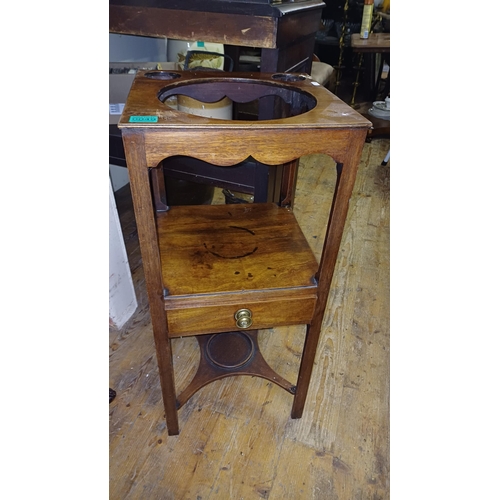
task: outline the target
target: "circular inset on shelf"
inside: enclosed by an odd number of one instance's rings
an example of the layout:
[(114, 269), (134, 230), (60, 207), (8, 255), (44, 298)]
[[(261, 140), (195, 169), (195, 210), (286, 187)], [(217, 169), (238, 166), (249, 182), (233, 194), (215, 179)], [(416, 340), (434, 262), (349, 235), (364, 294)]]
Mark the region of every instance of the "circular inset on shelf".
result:
[(217, 366), (228, 369), (241, 367), (247, 363), (253, 356), (255, 352), (255, 346), (251, 337), (244, 332), (235, 331), (217, 334), (213, 335), (209, 340), (206, 346), (206, 354), (208, 359)]
[(169, 71), (159, 70), (157, 71), (150, 71), (146, 73), (145, 72), (145, 77), (152, 79), (161, 80), (170, 80), (182, 77), (179, 73), (171, 72)]

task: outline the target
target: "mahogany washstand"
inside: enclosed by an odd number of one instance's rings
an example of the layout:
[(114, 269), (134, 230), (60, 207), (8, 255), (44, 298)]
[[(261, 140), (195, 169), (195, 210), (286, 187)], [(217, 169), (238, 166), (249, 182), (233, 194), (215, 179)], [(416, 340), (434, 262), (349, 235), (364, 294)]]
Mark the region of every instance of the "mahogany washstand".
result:
[[(141, 71), (136, 76), (119, 124), (123, 138), (145, 275), (168, 431), (171, 436), (179, 433), (178, 410), (198, 389), (215, 380), (232, 375), (252, 375), (262, 377), (280, 386), (293, 396), (291, 418), (300, 418), (303, 412), (326, 305), (360, 157), (370, 122), (307, 75), (283, 73), (248, 73)], [(268, 165), (284, 165), (279, 202), (232, 205), (169, 206), (165, 193), (161, 160), (178, 155), (193, 157), (208, 163), (228, 168), (250, 158)], [(294, 216), (295, 162), (301, 156), (321, 153), (328, 155), (336, 162), (337, 180), (332, 189), (332, 203), (321, 258), (318, 264)], [(308, 325), (296, 384), (285, 380), (268, 365), (260, 352), (257, 340), (258, 330), (296, 324)], [(268, 108), (270, 101), (276, 113), (270, 120), (255, 121), (214, 119), (184, 113), (165, 104), (175, 96), (183, 95), (204, 102), (215, 102), (226, 96), (235, 102), (260, 102)], [(180, 394), (176, 395), (171, 340), (183, 336), (197, 336), (201, 351), (200, 364), (194, 378)]]

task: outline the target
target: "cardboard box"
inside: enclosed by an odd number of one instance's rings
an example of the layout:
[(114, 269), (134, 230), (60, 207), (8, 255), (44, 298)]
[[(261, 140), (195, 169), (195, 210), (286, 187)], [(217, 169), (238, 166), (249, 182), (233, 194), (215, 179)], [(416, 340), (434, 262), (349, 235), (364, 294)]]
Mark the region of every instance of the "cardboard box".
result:
[(109, 124), (113, 125), (118, 123), (125, 103), (137, 70), (153, 70), (157, 69), (170, 70), (176, 70), (176, 62), (115, 62), (109, 64), (110, 76), (109, 85)]

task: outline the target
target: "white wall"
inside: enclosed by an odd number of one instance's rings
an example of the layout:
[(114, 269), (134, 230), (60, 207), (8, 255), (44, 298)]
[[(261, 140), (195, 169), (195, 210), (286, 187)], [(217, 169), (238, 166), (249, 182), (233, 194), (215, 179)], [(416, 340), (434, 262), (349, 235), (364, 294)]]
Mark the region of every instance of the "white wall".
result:
[(167, 38), (156, 38), (131, 35), (124, 35), (109, 33), (109, 62), (134, 62), (167, 61)]
[(132, 315), (138, 306), (122, 232), (113, 192), (110, 182), (109, 189), (109, 319), (110, 323), (117, 328), (121, 328)]
[[(109, 196), (109, 320), (111, 324), (118, 328), (122, 327), (135, 311), (138, 305), (135, 292), (118, 214), (114, 197), (114, 192), (126, 185), (129, 181), (127, 168), (115, 165), (109, 165), (110, 173)], [(167, 60), (167, 39), (114, 34), (109, 33), (109, 62), (151, 62)]]

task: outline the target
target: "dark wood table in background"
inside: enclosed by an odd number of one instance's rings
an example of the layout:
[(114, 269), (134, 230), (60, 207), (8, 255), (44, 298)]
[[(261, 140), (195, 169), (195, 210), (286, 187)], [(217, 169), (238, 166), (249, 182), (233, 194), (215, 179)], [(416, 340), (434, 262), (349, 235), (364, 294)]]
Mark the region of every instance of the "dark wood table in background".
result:
[(253, 47), (262, 49), (261, 72), (310, 72), (316, 32), (319, 28), (322, 10), (326, 6), (322, 0), (303, 0), (274, 4), (269, 0), (238, 1), (216, 0), (110, 0), (109, 21), (109, 32), (116, 33), (186, 40), (196, 40), (224, 44), (228, 49), (229, 56), (234, 47)]
[(353, 51), (360, 52), (366, 52), (375, 53), (373, 52), (383, 53), (390, 52), (390, 33), (371, 33), (367, 39), (361, 39), (360, 34), (351, 34), (351, 46), (353, 49)]
[[(353, 52), (369, 55), (365, 78), (368, 82), (372, 97), (372, 101), (376, 99), (377, 94), (382, 72), (385, 59), (384, 55), (390, 54), (390, 33), (371, 33), (368, 39), (361, 39), (359, 34), (352, 34), (351, 39), (351, 45)], [(372, 102), (367, 102), (353, 106), (357, 111), (367, 118), (373, 123), (373, 127), (368, 134), (368, 140), (377, 137), (390, 135), (390, 121), (372, 116), (368, 111), (372, 106)], [(380, 69), (376, 70), (373, 56), (378, 53), (382, 54), (382, 58), (380, 62)], [(388, 87), (385, 93), (389, 93)]]

